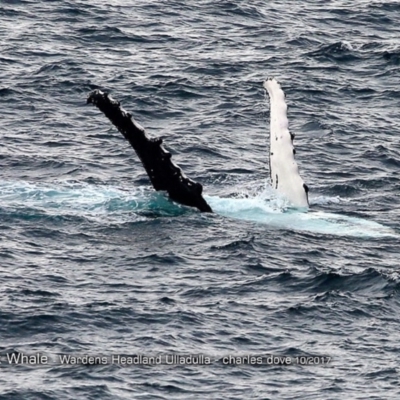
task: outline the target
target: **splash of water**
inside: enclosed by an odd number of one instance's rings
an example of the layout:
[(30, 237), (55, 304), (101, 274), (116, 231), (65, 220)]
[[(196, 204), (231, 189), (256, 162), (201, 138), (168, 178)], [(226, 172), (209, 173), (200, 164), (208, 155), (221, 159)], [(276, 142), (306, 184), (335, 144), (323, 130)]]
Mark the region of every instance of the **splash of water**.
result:
[[(232, 218), (245, 220), (267, 225), (270, 227), (323, 234), (343, 236), (364, 237), (399, 237), (394, 230), (381, 224), (367, 219), (320, 211), (315, 211), (312, 209), (301, 209), (291, 208), (288, 202), (277, 194), (270, 186), (267, 186), (256, 195), (249, 197), (235, 198), (205, 197), (215, 212), (224, 216)], [(342, 200), (338, 197), (329, 197), (320, 196), (310, 199), (311, 206), (314, 204), (322, 204), (337, 203)]]
[[(72, 215), (108, 222), (125, 222), (139, 219), (149, 213), (154, 212), (158, 215), (179, 215), (183, 213), (196, 211), (173, 203), (160, 193), (149, 191), (143, 188), (135, 188), (128, 190), (114, 186), (101, 186), (89, 184), (63, 182), (63, 183), (44, 184), (21, 182), (0, 182), (0, 199), (2, 213), (34, 213), (50, 215)], [(215, 212), (225, 217), (249, 221), (275, 228), (343, 236), (366, 237), (399, 237), (392, 229), (370, 220), (320, 211), (294, 209), (289, 207), (287, 202), (281, 198), (277, 197), (275, 192), (267, 186), (262, 191), (248, 195), (243, 192), (239, 197), (225, 198), (214, 196), (204, 196)], [(318, 197), (316, 201), (326, 203), (331, 200)], [(333, 198), (332, 202), (338, 202), (339, 198)]]

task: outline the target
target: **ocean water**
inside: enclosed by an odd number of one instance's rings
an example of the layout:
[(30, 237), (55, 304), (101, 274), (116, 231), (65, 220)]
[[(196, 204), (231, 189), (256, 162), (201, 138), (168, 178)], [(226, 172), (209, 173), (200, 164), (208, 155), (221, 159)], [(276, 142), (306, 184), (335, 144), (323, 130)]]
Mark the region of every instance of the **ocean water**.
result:
[[(0, 0), (0, 166), (0, 399), (400, 399), (399, 372), (400, 275), (398, 271), (400, 202), (399, 89), (400, 61), (399, 1), (223, 1), (27, 0)], [(205, 196), (216, 213), (206, 214), (172, 203), (161, 193), (155, 193), (133, 149), (98, 110), (85, 104), (88, 93), (96, 88), (110, 92), (154, 136), (162, 136), (175, 161), (189, 177), (203, 183)], [(289, 106), (288, 115), (301, 175), (310, 188), (310, 211), (292, 210), (268, 185), (269, 105), (261, 82), (272, 75), (281, 82)], [(151, 366), (144, 357), (154, 357)]]

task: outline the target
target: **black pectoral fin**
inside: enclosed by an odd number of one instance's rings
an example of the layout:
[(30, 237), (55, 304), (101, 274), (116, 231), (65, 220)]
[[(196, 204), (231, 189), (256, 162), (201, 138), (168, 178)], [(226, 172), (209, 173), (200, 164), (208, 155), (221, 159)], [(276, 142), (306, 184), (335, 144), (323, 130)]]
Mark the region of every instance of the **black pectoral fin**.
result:
[(120, 107), (120, 103), (98, 89), (89, 94), (87, 102), (93, 104), (102, 111), (113, 124), (129, 142), (136, 152), (142, 163), (148, 175), (155, 190), (163, 190), (167, 191), (171, 199), (181, 204), (198, 208), (201, 212), (212, 212), (211, 208), (202, 196), (202, 185), (188, 178), (177, 165), (172, 162), (170, 153), (163, 148), (161, 138), (152, 138), (148, 136), (143, 128), (124, 110)]

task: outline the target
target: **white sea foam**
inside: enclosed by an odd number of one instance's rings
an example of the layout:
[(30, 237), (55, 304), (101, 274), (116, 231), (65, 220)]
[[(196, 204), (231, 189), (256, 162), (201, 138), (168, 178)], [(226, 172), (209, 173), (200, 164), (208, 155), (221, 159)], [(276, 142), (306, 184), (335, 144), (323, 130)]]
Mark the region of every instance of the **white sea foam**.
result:
[(316, 233), (342, 236), (365, 237), (400, 237), (394, 230), (371, 220), (320, 211), (304, 210), (289, 208), (278, 208), (279, 200), (266, 201), (260, 197), (239, 199), (231, 198), (205, 197), (215, 212), (224, 216), (232, 218), (250, 221), (261, 224), (265, 224), (274, 228)]
[[(137, 214), (158, 210), (161, 214), (166, 213), (170, 215), (179, 214), (185, 207), (173, 203), (160, 193), (150, 192), (145, 188), (135, 188), (128, 190), (118, 187), (66, 182), (49, 184), (31, 183), (22, 181), (14, 182), (4, 182), (0, 183), (0, 201), (3, 209), (13, 211), (18, 210), (22, 211), (27, 208), (50, 215), (75, 215), (92, 220), (107, 222), (125, 222), (137, 220)], [(343, 236), (367, 237), (398, 236), (392, 229), (370, 220), (326, 212), (291, 208), (289, 203), (268, 186), (257, 194), (245, 194), (238, 198), (223, 198), (216, 196), (204, 196), (214, 212), (229, 218), (244, 220), (267, 225), (274, 228)]]

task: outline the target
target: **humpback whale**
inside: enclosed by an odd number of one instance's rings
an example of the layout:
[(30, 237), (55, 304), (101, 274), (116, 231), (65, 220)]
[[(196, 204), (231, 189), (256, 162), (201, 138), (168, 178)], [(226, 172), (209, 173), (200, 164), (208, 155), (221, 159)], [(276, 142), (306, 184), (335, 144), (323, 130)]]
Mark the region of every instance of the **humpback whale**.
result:
[[(177, 165), (171, 161), (171, 154), (162, 147), (162, 138), (151, 138), (141, 126), (132, 118), (131, 114), (125, 111), (115, 99), (99, 90), (95, 90), (89, 94), (87, 101), (100, 109), (129, 142), (136, 152), (146, 171), (155, 190), (160, 191), (166, 191), (172, 200), (181, 204), (198, 208), (202, 212), (212, 212), (211, 208), (202, 195), (203, 188), (201, 184), (187, 177)], [(269, 78), (264, 83), (264, 87), (269, 95), (270, 105), (270, 175), (273, 188), (290, 202), (292, 206), (299, 208), (308, 208), (308, 189), (300, 176), (297, 164), (294, 157), (295, 151), (293, 144), (294, 135), (288, 130), (287, 107), (284, 93), (279, 84), (274, 78)]]
[(158, 191), (166, 191), (171, 199), (181, 204), (198, 208), (202, 212), (212, 212), (212, 210), (202, 195), (202, 185), (188, 178), (176, 164), (171, 161), (171, 154), (162, 147), (162, 138), (151, 138), (139, 124), (132, 118), (131, 114), (127, 112), (121, 107), (119, 102), (99, 90), (95, 90), (87, 97), (87, 103), (91, 103), (98, 107), (109, 119), (116, 127), (135, 150), (145, 169), (155, 190)]
[(285, 101), (285, 95), (278, 82), (273, 78), (269, 78), (264, 83), (264, 87), (269, 94), (270, 104), (270, 175), (272, 186), (295, 207), (301, 208), (305, 208), (309, 206), (308, 197), (308, 188), (300, 176), (298, 166), (294, 156), (296, 152), (293, 144), (294, 134), (289, 131), (287, 113), (287, 105)]
[[(275, 79), (269, 79), (263, 83), (270, 100), (270, 171), (272, 186), (252, 194), (225, 198), (224, 197), (204, 195), (202, 185), (187, 177), (177, 165), (172, 162), (171, 155), (163, 146), (161, 139), (150, 137), (145, 131), (119, 103), (106, 93), (96, 90), (89, 94), (87, 102), (96, 105), (117, 128), (135, 150), (144, 167), (155, 190), (167, 192), (172, 202), (167, 202), (164, 196), (144, 193), (140, 190), (87, 184), (66, 183), (60, 187), (58, 183), (51, 186), (20, 181), (16, 183), (0, 180), (0, 199), (3, 211), (9, 209), (10, 215), (23, 215), (28, 211), (29, 219), (33, 211), (40, 216), (79, 216), (103, 222), (114, 221), (132, 223), (132, 210), (140, 222), (145, 210), (145, 219), (148, 211), (161, 209), (169, 215), (190, 212), (190, 210), (177, 207), (176, 203), (196, 208), (203, 212), (214, 212), (224, 217), (264, 224), (271, 228), (285, 229), (342, 236), (365, 237), (394, 237), (398, 240), (399, 234), (391, 228), (367, 219), (321, 211), (314, 209), (305, 211), (308, 207), (307, 187), (302, 180), (294, 156), (293, 137), (289, 130), (285, 97), (281, 87)], [(279, 197), (285, 197), (293, 207), (282, 201)], [(273, 192), (278, 192), (281, 196), (276, 197)], [(314, 204), (319, 204), (314, 197)]]

